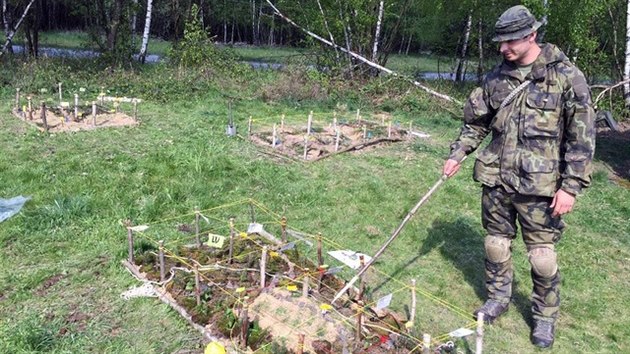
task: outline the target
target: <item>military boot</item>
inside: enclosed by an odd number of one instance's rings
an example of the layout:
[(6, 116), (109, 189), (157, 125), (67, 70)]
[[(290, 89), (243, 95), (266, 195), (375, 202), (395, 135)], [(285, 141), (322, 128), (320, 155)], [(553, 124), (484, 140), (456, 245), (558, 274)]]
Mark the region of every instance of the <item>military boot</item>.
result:
[(548, 348), (552, 347), (555, 337), (555, 326), (554, 322), (547, 321), (541, 320), (534, 320), (534, 324), (531, 336), (531, 342), (536, 346), (542, 348)]
[(509, 304), (507, 303), (503, 303), (490, 299), (485, 302), (483, 306), (476, 310), (473, 313), (476, 318), (479, 313), (484, 313), (484, 322), (489, 324), (493, 323), (496, 319), (504, 313), (507, 312)]

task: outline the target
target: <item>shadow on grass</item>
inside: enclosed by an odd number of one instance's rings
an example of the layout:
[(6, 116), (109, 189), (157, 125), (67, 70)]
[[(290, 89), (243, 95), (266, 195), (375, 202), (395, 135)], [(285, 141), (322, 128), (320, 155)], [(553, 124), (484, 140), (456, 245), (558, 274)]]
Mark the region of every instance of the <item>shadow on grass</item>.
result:
[[(473, 289), (480, 300), (485, 301), (486, 297), (484, 265), (485, 254), (484, 247), (484, 235), (475, 227), (473, 221), (463, 218), (453, 220), (439, 219), (433, 222), (427, 236), (417, 254), (404, 263), (391, 274), (390, 278), (396, 278), (408, 267), (412, 265), (420, 258), (437, 249), (445, 259), (461, 272), (465, 280)], [(530, 301), (528, 295), (519, 290), (519, 283), (516, 276), (528, 276), (516, 273), (513, 285), (512, 304), (531, 327), (532, 319), (530, 311)], [(389, 280), (384, 280), (373, 291), (379, 290)]]
[(630, 188), (630, 123), (620, 123), (623, 129), (619, 132), (607, 131), (598, 132), (596, 145), (595, 158), (600, 160), (608, 164), (616, 176), (625, 181), (621, 183), (627, 188)]

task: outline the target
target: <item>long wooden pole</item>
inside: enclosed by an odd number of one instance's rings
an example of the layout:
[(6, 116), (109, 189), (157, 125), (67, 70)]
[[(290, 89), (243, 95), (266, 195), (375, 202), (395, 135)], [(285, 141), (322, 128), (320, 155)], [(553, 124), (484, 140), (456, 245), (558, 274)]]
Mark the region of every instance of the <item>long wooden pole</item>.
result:
[(332, 301), (332, 304), (341, 297), (344, 293), (350, 289), (353, 285), (361, 276), (382, 254), (386, 249), (398, 236), (408, 221), (414, 216), (417, 211), (439, 187), (448, 177), (444, 174), (431, 188), (411, 210), (405, 217), (398, 227), (386, 242), (382, 246), (368, 263), (363, 267), (359, 271), (335, 296)]

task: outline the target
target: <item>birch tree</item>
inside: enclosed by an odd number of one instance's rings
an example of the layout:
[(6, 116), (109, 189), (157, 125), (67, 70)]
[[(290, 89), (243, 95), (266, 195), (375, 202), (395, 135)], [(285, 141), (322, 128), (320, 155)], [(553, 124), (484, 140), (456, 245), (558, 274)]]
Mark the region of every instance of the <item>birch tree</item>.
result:
[[(8, 47), (12, 46), (12, 40), (20, 26), (22, 22), (28, 13), (35, 0), (30, 0), (16, 24), (12, 26), (10, 24), (4, 29), (8, 28), (8, 32), (6, 35), (6, 40), (3, 46), (0, 50), (0, 57), (6, 52)], [(6, 13), (6, 0), (3, 0), (3, 12)], [(6, 15), (5, 18), (6, 20)]]
[(472, 10), (470, 10), (468, 14), (464, 31), (462, 43), (459, 55), (458, 56), (456, 68), (456, 76), (455, 80), (459, 82), (459, 81), (463, 81), (464, 77), (464, 68), (466, 64), (466, 58), (470, 36), (471, 29), (472, 25)]
[(146, 15), (141, 47), (139, 55), (139, 60), (141, 63), (145, 63), (147, 51), (150, 29), (152, 14), (152, 6), (153, 0), (147, 0), (147, 6)]
[(372, 51), (372, 55), (371, 59), (374, 63), (377, 60), (379, 44), (379, 39), (381, 30), (381, 26), (383, 18), (384, 2), (385, 1), (381, 0), (379, 4), (378, 16), (377, 19), (375, 32), (374, 39), (374, 43)]

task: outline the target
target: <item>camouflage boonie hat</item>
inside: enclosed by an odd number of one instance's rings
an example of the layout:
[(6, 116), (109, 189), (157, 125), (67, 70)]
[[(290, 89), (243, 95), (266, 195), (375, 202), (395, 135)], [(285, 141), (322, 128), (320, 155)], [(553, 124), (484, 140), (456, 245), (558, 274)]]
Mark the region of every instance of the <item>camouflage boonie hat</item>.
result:
[(512, 7), (507, 10), (500, 16), (495, 25), (495, 35), (492, 39), (493, 41), (498, 42), (520, 39), (534, 32), (542, 25), (531, 13), (525, 6), (518, 5)]

